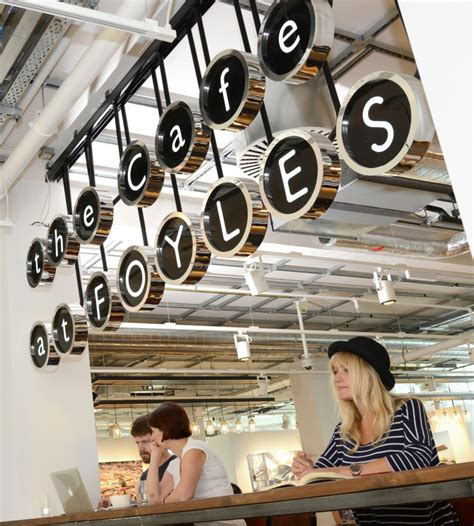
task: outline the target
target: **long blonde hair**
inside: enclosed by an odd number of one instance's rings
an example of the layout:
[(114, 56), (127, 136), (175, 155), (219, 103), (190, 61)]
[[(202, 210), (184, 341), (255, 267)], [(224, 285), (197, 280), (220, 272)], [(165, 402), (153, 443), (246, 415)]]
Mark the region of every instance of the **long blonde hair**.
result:
[[(336, 353), (331, 359), (330, 364), (332, 386), (339, 408), (341, 419), (340, 435), (343, 440), (347, 441), (351, 440), (355, 442), (353, 453), (361, 446), (361, 426), (362, 416), (357, 407), (362, 407), (374, 416), (373, 427), (377, 432), (374, 442), (378, 442), (383, 439), (385, 435), (392, 425), (395, 411), (406, 399), (394, 396), (387, 391), (374, 368), (361, 358), (355, 354), (341, 351)], [(333, 366), (340, 367), (345, 367), (349, 372), (352, 384), (352, 400), (342, 400), (338, 397), (334, 379)]]

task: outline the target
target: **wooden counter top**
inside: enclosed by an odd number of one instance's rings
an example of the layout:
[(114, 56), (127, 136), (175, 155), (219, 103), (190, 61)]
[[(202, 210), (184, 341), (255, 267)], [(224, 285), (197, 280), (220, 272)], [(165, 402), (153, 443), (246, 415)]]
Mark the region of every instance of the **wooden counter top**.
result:
[(90, 512), (35, 519), (1, 522), (4, 526), (83, 525), (89, 523), (93, 526), (100, 526), (111, 523), (115, 526), (139, 526), (165, 524), (179, 524), (204, 521), (323, 511), (370, 506), (386, 505), (437, 500), (447, 500), (474, 496), (474, 462), (407, 471), (325, 482), (301, 487), (287, 488), (177, 503)]

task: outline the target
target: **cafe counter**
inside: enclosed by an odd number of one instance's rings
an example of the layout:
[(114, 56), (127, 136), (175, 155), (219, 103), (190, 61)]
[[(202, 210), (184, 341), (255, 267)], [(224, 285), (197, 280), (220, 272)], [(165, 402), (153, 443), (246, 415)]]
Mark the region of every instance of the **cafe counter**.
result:
[(438, 500), (466, 499), (474, 497), (474, 462), (415, 470), (324, 482), (306, 486), (290, 488), (283, 488), (216, 498), (194, 500), (186, 502), (106, 510), (25, 520), (2, 522), (4, 526), (44, 526), (48, 525), (89, 526), (132, 526), (188, 524), (194, 522), (257, 517), (270, 517), (282, 515), (350, 509), (356, 509), (360, 507), (390, 505)]

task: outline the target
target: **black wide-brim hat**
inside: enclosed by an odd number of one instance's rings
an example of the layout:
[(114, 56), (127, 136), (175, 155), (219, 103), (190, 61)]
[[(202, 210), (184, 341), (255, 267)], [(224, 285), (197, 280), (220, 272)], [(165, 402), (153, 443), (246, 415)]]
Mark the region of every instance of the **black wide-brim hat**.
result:
[(395, 384), (395, 379), (390, 370), (390, 360), (387, 349), (376, 341), (370, 338), (362, 336), (358, 336), (345, 341), (336, 341), (331, 344), (328, 349), (328, 353), (329, 359), (338, 352), (347, 352), (357, 355), (373, 367), (378, 374), (383, 384), (387, 390), (391, 390)]

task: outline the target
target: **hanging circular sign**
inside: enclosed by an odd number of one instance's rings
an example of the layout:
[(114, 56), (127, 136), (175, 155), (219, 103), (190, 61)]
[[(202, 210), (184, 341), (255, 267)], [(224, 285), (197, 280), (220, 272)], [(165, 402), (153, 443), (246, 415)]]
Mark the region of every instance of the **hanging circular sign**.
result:
[(107, 238), (111, 230), (114, 216), (113, 202), (109, 195), (104, 193), (98, 193), (96, 189), (92, 187), (88, 187), (81, 191), (76, 201), (73, 217), (74, 223), (74, 229), (79, 243), (99, 245), (103, 244)]
[(260, 190), (263, 202), (272, 215), (287, 221), (303, 217), (316, 219), (326, 212), (336, 196), (340, 180), (340, 164), (336, 148), (328, 138), (315, 130), (305, 129), (296, 129), (278, 133), (262, 158), (261, 163)]
[(261, 66), (266, 76), (275, 81), (284, 81), (294, 84), (302, 84), (317, 75), (326, 61), (333, 43), (335, 27), (331, 7), (327, 1), (305, 0), (278, 0), (273, 2), (266, 14), (261, 26), (258, 39), (258, 55)]
[(56, 267), (60, 265), (67, 266), (74, 264), (79, 255), (80, 245), (72, 228), (72, 220), (71, 216), (56, 215), (53, 219), (48, 230), (47, 243), (47, 254), (52, 265)]
[(33, 326), (30, 332), (30, 355), (34, 366), (38, 369), (45, 371), (51, 372), (55, 370), (59, 364), (60, 358), (54, 347), (51, 335), (51, 326), (42, 322), (36, 322)]
[(202, 239), (200, 232), (196, 232), (190, 219), (184, 214), (180, 212), (174, 212), (165, 217), (158, 229), (155, 244), (155, 256), (156, 266), (165, 283), (172, 284), (194, 284), (200, 281), (206, 272), (210, 262), (210, 252)]
[(223, 177), (210, 187), (202, 205), (200, 220), (204, 242), (213, 254), (223, 257), (230, 257), (235, 255), (246, 256), (255, 252), (265, 237), (268, 224), (268, 212), (263, 206), (256, 182), (250, 179), (246, 181), (229, 177)]
[(56, 267), (51, 264), (47, 255), (47, 242), (43, 239), (35, 238), (31, 243), (27, 255), (27, 263), (26, 268), (27, 280), (30, 287), (35, 288), (40, 285), (49, 285), (53, 282), (55, 275)]
[(85, 311), (91, 327), (98, 330), (113, 331), (117, 330), (120, 326), (125, 316), (125, 311), (113, 286), (109, 282), (106, 276), (103, 272), (96, 272), (91, 277), (88, 283), (85, 293)]
[(52, 323), (52, 330), (53, 342), (56, 349), (60, 356), (67, 357), (68, 359), (81, 357), (87, 345), (88, 337), (88, 325), (84, 310), (80, 305), (73, 305), (61, 304), (57, 306)]
[(169, 105), (160, 118), (155, 137), (155, 149), (157, 160), (164, 170), (171, 172), (193, 173), (200, 167), (205, 158), (209, 148), (210, 136), (210, 129), (203, 123), (199, 112), (193, 111), (185, 102), (179, 101)]
[(200, 90), (200, 110), (206, 124), (212, 128), (219, 130), (240, 131), (249, 126), (259, 112), (263, 102), (265, 91), (265, 77), (256, 58), (252, 54), (233, 50), (225, 50), (218, 54), (208, 66), (201, 83)]
[(160, 194), (163, 186), (165, 174), (161, 167), (151, 161), (148, 150), (145, 144), (140, 141), (133, 141), (127, 147), (123, 153), (121, 158), (118, 181), (118, 188), (120, 197), (123, 202), (130, 206), (137, 205), (135, 206), (146, 207), (154, 203)]
[(353, 86), (343, 102), (337, 118), (336, 133), (341, 158), (357, 173), (365, 175), (380, 175), (384, 173), (402, 173), (412, 169), (423, 157), (429, 148), (435, 132), (427, 101), (420, 81), (413, 77), (387, 72), (377, 72), (363, 78)]
[(152, 310), (160, 303), (164, 290), (164, 283), (160, 276), (154, 268), (154, 251), (147, 247), (142, 248), (137, 246), (131, 246), (123, 253), (118, 265), (117, 286), (119, 296), (122, 303), (127, 311), (135, 312), (141, 310)]

